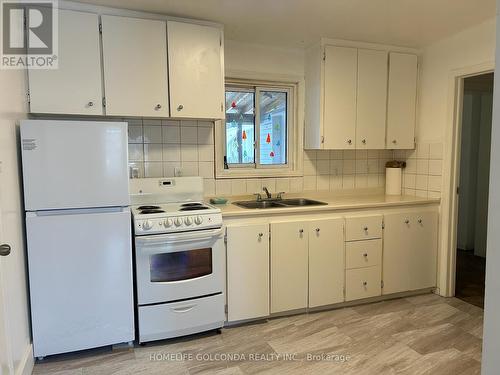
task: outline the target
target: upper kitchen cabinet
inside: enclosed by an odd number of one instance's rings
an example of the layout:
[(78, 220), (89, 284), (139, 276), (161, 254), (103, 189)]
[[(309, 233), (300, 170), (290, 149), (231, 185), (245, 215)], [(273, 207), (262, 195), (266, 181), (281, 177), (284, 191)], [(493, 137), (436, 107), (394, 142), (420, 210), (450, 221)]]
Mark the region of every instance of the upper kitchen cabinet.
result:
[(168, 21), (167, 24), (170, 88), (171, 117), (184, 118), (202, 118), (221, 119), (225, 118), (224, 105), (224, 80), (222, 34), (222, 30), (217, 27), (195, 24), (173, 21)]
[(324, 149), (350, 149), (355, 147), (356, 106), (357, 78), (357, 50), (353, 48), (326, 46), (324, 57), (324, 102), (323, 133), (321, 141)]
[(35, 113), (92, 115), (103, 115), (102, 99), (101, 66), (99, 36), (99, 20), (97, 14), (88, 13), (65, 10), (59, 10), (59, 38), (58, 69), (49, 70), (29, 69), (28, 73), (30, 101), (30, 112)]
[(166, 30), (166, 21), (104, 15), (101, 17), (104, 73), (104, 83), (107, 115), (169, 117), (168, 103), (168, 80)]
[(358, 66), (356, 120), (356, 149), (385, 149), (386, 108), (387, 98), (388, 54), (386, 51), (358, 49)]
[(306, 52), (305, 73), (306, 77), (305, 130), (305, 149), (359, 149), (414, 148), (415, 105), (417, 74), (416, 66), (417, 56), (406, 53), (388, 53), (392, 49), (402, 50), (388, 46), (372, 45), (365, 43), (348, 43), (342, 42), (340, 46), (334, 45), (335, 41), (323, 41)]
[(387, 111), (387, 149), (413, 149), (415, 146), (415, 137), (414, 139), (416, 115), (417, 77), (418, 75), (417, 56), (412, 54), (398, 53), (391, 53), (389, 59), (389, 87)]

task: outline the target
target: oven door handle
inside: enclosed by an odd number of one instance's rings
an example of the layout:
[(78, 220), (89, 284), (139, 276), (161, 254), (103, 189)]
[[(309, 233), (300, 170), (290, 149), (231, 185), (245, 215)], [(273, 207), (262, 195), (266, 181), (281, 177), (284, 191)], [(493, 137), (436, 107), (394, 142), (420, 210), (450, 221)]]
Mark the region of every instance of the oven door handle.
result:
[(171, 243), (190, 242), (194, 240), (208, 240), (216, 238), (222, 236), (223, 232), (223, 228), (219, 228), (214, 230), (193, 232), (187, 232), (179, 234), (174, 234), (158, 235), (145, 237), (136, 237), (136, 243), (142, 245), (163, 244), (167, 243)]
[(171, 307), (171, 310), (177, 313), (185, 313), (191, 311), (195, 306), (196, 308), (197, 304), (190, 304), (192, 305), (187, 305), (175, 307)]

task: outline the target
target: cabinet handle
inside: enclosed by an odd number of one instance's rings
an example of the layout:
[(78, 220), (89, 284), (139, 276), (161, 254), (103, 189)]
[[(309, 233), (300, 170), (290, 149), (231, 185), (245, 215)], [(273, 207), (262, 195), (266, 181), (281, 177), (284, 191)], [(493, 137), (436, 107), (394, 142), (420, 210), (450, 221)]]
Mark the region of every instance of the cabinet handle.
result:
[(409, 224), (410, 220), (409, 222), (409, 219), (405, 219), (405, 224)]
[(352, 140), (350, 139), (348, 139), (347, 142), (350, 146), (352, 144)]
[(395, 139), (391, 142), (394, 144), (398, 143), (397, 142), (397, 140)]
[(303, 229), (299, 229), (299, 233), (302, 234), (303, 234), (304, 230)]
[(184, 109), (182, 108), (184, 108), (182, 104), (181, 104), (177, 107), (177, 111), (180, 111)]
[(362, 255), (366, 258), (368, 255), (369, 254), (365, 253)]
[(366, 139), (363, 139), (362, 142), (364, 144), (366, 144)]
[(93, 101), (89, 101), (87, 104), (88, 107), (93, 107), (94, 103)]
[(368, 227), (366, 226), (362, 229), (366, 232), (368, 231)]
[(363, 286), (367, 286), (367, 282), (365, 280), (363, 283)]
[(258, 236), (260, 240), (263, 236), (263, 233), (259, 233)]
[(315, 229), (317, 234), (318, 233), (320, 232), (320, 228), (317, 228)]
[(423, 223), (423, 220), (422, 219), (418, 219), (418, 223), (421, 224)]
[(154, 109), (156, 110), (160, 110), (162, 108), (161, 104), (157, 104)]

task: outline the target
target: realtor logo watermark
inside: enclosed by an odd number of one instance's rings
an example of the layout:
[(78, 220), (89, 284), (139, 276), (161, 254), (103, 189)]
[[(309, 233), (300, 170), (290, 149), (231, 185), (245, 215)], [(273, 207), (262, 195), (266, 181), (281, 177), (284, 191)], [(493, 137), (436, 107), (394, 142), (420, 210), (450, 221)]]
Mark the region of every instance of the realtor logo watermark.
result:
[(2, 23), (1, 34), (0, 68), (5, 69), (58, 69), (58, 25), (57, 0), (1, 0), (1, 13), (0, 18)]

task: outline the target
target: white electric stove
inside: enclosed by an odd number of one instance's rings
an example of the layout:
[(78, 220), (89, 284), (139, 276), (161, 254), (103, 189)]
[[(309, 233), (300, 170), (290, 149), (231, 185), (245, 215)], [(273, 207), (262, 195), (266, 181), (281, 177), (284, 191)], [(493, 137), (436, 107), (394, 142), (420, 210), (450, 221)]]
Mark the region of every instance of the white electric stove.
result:
[(222, 327), (225, 320), (225, 248), (223, 239), (222, 218), (220, 209), (203, 202), (203, 180), (198, 177), (186, 177), (182, 178), (144, 179), (132, 179), (130, 185), (135, 245), (139, 343), (181, 336)]

